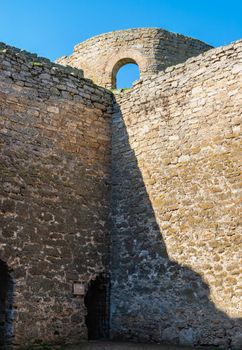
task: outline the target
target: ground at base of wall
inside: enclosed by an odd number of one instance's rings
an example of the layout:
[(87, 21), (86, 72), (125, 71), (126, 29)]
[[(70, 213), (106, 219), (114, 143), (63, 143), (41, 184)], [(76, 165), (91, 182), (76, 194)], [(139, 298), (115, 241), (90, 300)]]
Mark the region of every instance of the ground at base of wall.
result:
[(25, 350), (127, 350), (185, 350), (228, 350), (228, 348), (205, 346), (192, 347), (186, 346), (180, 346), (172, 345), (143, 343), (125, 342), (108, 341), (102, 340), (104, 341), (94, 341), (82, 342), (76, 345), (61, 345), (57, 346), (49, 345), (45, 344), (45, 345), (29, 347), (22, 349)]
[(205, 350), (216, 350), (214, 349), (226, 350), (224, 349), (212, 347), (195, 347), (197, 348), (183, 346), (165, 345), (157, 344), (135, 343), (120, 342), (102, 341), (92, 341), (83, 343), (74, 346), (70, 346), (64, 347), (64, 350), (127, 350), (181, 350), (190, 350), (195, 349), (200, 350), (204, 349)]

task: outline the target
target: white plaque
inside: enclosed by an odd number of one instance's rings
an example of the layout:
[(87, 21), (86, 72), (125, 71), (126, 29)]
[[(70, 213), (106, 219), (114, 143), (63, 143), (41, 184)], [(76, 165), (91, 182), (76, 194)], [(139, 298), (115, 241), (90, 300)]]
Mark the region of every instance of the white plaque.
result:
[(83, 295), (81, 296), (85, 295), (85, 288), (84, 284), (83, 284), (79, 282), (74, 282), (73, 285), (73, 294), (76, 295)]

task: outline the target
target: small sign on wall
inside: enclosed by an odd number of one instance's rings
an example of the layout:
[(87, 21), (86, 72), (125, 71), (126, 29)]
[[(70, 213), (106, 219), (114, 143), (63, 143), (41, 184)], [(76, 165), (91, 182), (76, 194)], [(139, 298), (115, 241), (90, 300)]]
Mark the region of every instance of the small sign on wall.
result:
[(84, 296), (85, 294), (85, 285), (83, 283), (79, 282), (74, 282), (73, 285), (73, 294), (79, 296), (77, 295), (81, 296)]

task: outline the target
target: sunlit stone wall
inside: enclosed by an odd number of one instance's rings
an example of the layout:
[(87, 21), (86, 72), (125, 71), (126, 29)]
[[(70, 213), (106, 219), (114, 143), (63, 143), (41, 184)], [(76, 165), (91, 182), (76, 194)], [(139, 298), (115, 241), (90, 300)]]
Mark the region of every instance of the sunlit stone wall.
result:
[[(83, 339), (87, 339), (87, 328), (85, 322), (86, 309), (84, 303), (84, 297), (90, 281), (100, 274), (107, 274), (109, 243), (107, 220), (109, 212), (110, 145), (111, 135), (111, 94), (104, 89), (96, 86), (82, 78), (82, 71), (69, 69), (1, 44), (0, 49), (0, 111), (1, 133), (1, 212), (0, 257), (8, 266), (15, 284), (13, 300), (13, 343), (17, 346), (27, 346), (33, 343), (48, 343), (53, 344), (76, 343)], [(75, 295), (73, 283), (78, 282), (84, 291), (79, 295)], [(0, 288), (4, 287), (0, 280)]]
[[(241, 161), (242, 67), (242, 41), (206, 52), (181, 64), (176, 64), (211, 48), (206, 44), (158, 29), (137, 29), (110, 33), (91, 39), (77, 46), (73, 55), (59, 62), (84, 68), (84, 75), (100, 85), (112, 88), (116, 69), (131, 60), (139, 64), (142, 79), (130, 90), (114, 95), (85, 78), (79, 69), (62, 66), (1, 44), (0, 49), (1, 188), (1, 214), (0, 259), (11, 282), (9, 302), (12, 306), (10, 332), (17, 347), (34, 343), (76, 343), (87, 338), (85, 296), (91, 281), (99, 278), (108, 285), (111, 272), (111, 297), (105, 308), (106, 297), (102, 297), (102, 310), (110, 308), (110, 338), (192, 345), (219, 345), (224, 348), (242, 348), (240, 287), (241, 275), (241, 227), (239, 205), (241, 198)], [(97, 318), (109, 324), (106, 316)]]
[(85, 41), (75, 46), (74, 51), (70, 56), (61, 57), (57, 62), (66, 65), (83, 69), (85, 77), (91, 79), (97, 84), (109, 88), (115, 88), (115, 84), (116, 74), (119, 68), (128, 63), (138, 63), (141, 78), (155, 74), (169, 66), (185, 61), (189, 57), (195, 56), (202, 52), (206, 51), (212, 47), (201, 41), (178, 34), (169, 32), (159, 28), (137, 28), (135, 29), (121, 30), (99, 35)]
[(112, 238), (113, 260), (111, 303), (111, 333), (113, 338), (124, 337), (128, 339), (186, 344), (215, 345), (240, 347), (242, 343), (241, 328), (242, 309), (241, 300), (241, 223), (240, 212), (241, 190), (241, 160), (242, 80), (242, 40), (228, 46), (211, 50), (182, 64), (168, 68), (157, 75), (139, 82), (131, 90), (116, 95), (116, 111), (113, 118), (112, 166), (113, 171), (112, 194), (113, 226)]

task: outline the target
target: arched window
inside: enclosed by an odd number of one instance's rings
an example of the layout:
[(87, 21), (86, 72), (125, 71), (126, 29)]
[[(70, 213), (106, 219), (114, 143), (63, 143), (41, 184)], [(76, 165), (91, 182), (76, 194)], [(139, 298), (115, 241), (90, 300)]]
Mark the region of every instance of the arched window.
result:
[(129, 88), (131, 87), (133, 82), (139, 79), (140, 74), (139, 67), (135, 61), (135, 60), (129, 58), (125, 58), (118, 61), (113, 68), (112, 75), (112, 88), (116, 89), (116, 88), (120, 89), (121, 88)]
[(0, 260), (0, 349), (5, 348), (11, 344), (11, 339), (13, 335), (12, 322), (13, 324), (13, 286), (14, 288), (13, 280), (10, 274), (8, 269), (7, 264)]

